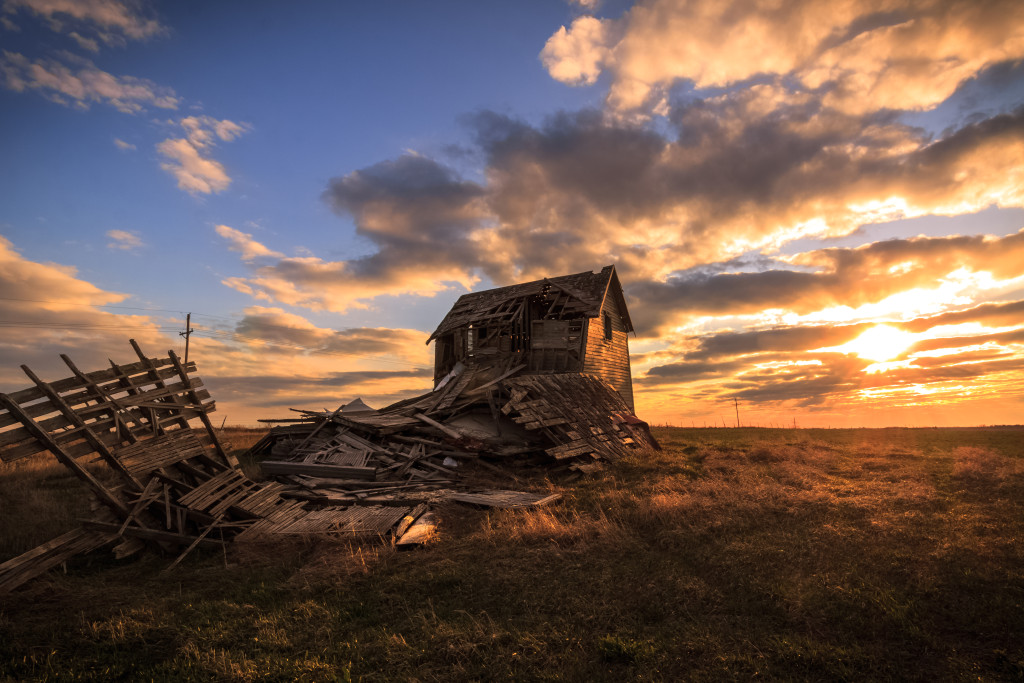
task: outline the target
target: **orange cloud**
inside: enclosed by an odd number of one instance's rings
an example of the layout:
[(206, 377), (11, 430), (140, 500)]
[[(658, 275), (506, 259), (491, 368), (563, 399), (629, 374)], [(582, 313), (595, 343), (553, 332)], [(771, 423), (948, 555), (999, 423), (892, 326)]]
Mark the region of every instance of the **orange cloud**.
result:
[(170, 173), (177, 179), (179, 188), (191, 193), (209, 194), (222, 192), (230, 186), (231, 179), (222, 164), (208, 156), (209, 150), (216, 144), (216, 140), (231, 141), (251, 128), (248, 124), (216, 119), (208, 116), (188, 116), (176, 122), (186, 131), (186, 137), (166, 139), (157, 145), (157, 151), (168, 160), (160, 164), (161, 168)]
[(134, 337), (154, 355), (170, 348), (174, 341), (161, 330), (161, 325), (150, 317), (142, 315), (121, 315), (107, 311), (102, 307), (123, 302), (129, 295), (103, 290), (78, 277), (75, 268), (52, 263), (38, 263), (24, 258), (7, 239), (0, 237), (0, 317), (4, 331), (0, 339), (0, 381), (10, 390), (23, 386), (28, 382), (18, 369), (21, 364), (27, 364), (39, 373), (55, 378), (66, 376), (68, 372), (59, 359), (59, 353), (69, 354), (84, 367), (104, 367), (108, 357), (123, 357), (129, 337)]
[(607, 100), (613, 109), (628, 110), (654, 106), (678, 80), (691, 80), (698, 89), (727, 87), (766, 75), (791, 77), (807, 90), (825, 90), (825, 105), (854, 115), (885, 108), (910, 110), (931, 108), (946, 99), (961, 84), (990, 65), (1024, 58), (1024, 11), (1018, 2), (935, 2), (928, 0), (864, 0), (837, 2), (723, 3), (712, 0), (651, 0), (636, 3), (620, 20), (583, 17), (552, 35), (541, 57), (553, 77), (568, 83), (593, 83), (603, 66), (613, 77)]

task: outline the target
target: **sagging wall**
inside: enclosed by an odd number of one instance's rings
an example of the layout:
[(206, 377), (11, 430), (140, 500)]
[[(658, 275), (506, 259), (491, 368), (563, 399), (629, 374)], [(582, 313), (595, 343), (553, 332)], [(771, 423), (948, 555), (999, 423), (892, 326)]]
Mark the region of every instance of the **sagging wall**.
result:
[[(599, 317), (587, 319), (586, 343), (583, 368), (583, 372), (595, 375), (603, 379), (619, 392), (628, 406), (635, 411), (628, 346), (628, 334), (615, 296), (607, 296)], [(611, 339), (605, 337), (605, 315), (610, 317)]]

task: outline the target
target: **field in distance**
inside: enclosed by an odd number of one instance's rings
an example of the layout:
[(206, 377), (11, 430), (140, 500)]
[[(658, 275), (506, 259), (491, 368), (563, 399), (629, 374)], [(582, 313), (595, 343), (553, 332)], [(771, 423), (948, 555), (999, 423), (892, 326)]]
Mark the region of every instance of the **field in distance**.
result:
[[(562, 492), (562, 501), (540, 510), (484, 512), (455, 506), (441, 510), (443, 523), (433, 546), (402, 554), (387, 546), (304, 539), (232, 548), (228, 553), (196, 553), (166, 576), (159, 573), (171, 560), (153, 555), (117, 563), (104, 552), (76, 560), (65, 573), (54, 572), (0, 601), (0, 680), (420, 680), (671, 680), (741, 678), (854, 680), (873, 679), (1022, 680), (1024, 666), (1024, 428), (831, 430), (658, 428), (664, 451), (631, 457), (573, 485), (533, 481), (535, 488)], [(59, 465), (0, 465), (0, 561), (72, 527), (81, 503)], [(240, 433), (226, 435), (237, 451), (259, 436)]]

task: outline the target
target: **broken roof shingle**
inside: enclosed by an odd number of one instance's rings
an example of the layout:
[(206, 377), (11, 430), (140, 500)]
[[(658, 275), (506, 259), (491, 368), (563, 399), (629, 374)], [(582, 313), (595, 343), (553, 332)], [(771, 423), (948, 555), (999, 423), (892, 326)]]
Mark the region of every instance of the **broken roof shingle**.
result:
[[(540, 295), (550, 288), (558, 289), (575, 298), (574, 312), (584, 317), (596, 317), (600, 313), (604, 300), (610, 289), (616, 290), (616, 296), (622, 296), (614, 266), (610, 265), (597, 272), (590, 271), (548, 278), (466, 294), (461, 296), (428, 339), (428, 342), (455, 329), (471, 324), (485, 325), (491, 322), (495, 310), (513, 300)], [(628, 332), (633, 329), (623, 301), (620, 307)], [(614, 282), (615, 288), (609, 286)]]

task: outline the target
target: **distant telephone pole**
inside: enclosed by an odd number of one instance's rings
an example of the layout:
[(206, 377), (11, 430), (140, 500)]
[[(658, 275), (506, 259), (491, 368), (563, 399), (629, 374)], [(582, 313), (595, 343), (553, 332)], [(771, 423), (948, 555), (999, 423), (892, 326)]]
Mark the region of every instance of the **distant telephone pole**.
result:
[(191, 313), (189, 312), (186, 317), (186, 322), (185, 331), (178, 334), (185, 338), (184, 363), (187, 367), (189, 355), (189, 341), (191, 333), (194, 331), (190, 325), (190, 319)]
[(738, 429), (740, 426), (740, 422), (738, 408), (738, 401), (736, 397), (734, 397), (734, 404), (736, 412), (736, 425)]

